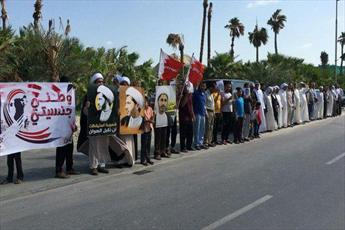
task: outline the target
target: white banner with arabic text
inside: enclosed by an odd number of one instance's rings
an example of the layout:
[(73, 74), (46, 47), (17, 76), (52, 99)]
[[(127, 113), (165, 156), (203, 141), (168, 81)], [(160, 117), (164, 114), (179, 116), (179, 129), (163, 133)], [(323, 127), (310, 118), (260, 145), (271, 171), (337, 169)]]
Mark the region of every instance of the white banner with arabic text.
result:
[(66, 83), (0, 83), (0, 157), (9, 154), (34, 149), (49, 148), (61, 146), (71, 142), (73, 131), (75, 127), (75, 94), (72, 84)]

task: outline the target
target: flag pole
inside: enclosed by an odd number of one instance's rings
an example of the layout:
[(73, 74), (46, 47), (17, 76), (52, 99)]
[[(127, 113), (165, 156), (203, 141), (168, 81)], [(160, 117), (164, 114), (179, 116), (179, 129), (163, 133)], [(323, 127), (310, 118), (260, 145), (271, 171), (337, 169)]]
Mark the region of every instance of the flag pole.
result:
[(156, 81), (156, 87), (158, 84), (158, 82), (160, 78), (159, 74), (161, 73), (159, 73), (160, 69), (162, 54), (162, 48), (160, 48), (159, 63), (158, 68), (158, 72), (157, 76), (158, 74)]
[[(184, 81), (182, 89), (180, 94), (178, 103), (177, 107), (179, 107), (181, 100), (181, 99), (184, 89), (185, 88), (187, 79), (185, 79), (183, 78)], [(191, 67), (191, 62), (190, 64), (187, 76), (185, 77), (187, 78), (189, 74)], [(194, 54), (193, 52), (191, 60), (193, 60), (194, 56)], [(184, 69), (183, 67), (183, 71), (184, 73)]]

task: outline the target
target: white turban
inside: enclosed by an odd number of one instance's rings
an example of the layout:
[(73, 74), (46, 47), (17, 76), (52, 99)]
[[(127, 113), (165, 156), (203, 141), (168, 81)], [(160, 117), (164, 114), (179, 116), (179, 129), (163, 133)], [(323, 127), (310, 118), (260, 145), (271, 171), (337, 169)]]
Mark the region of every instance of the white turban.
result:
[(95, 83), (97, 80), (102, 79), (103, 80), (104, 79), (101, 73), (95, 73), (95, 74), (91, 76), (90, 80), (90, 84)]
[(127, 82), (129, 86), (130, 84), (130, 79), (128, 77), (124, 76), (123, 75), (122, 80), (120, 83), (125, 81), (126, 82)]
[[(103, 122), (108, 120), (112, 112), (114, 98), (114, 94), (113, 93), (108, 87), (102, 85), (97, 88), (97, 94), (95, 102), (95, 104), (97, 111), (103, 110), (102, 111), (100, 115), (100, 121), (102, 121)], [(105, 104), (105, 108), (103, 109), (102, 109), (104, 104)]]
[(168, 87), (166, 86), (157, 86), (156, 89), (156, 93), (157, 99), (158, 101), (158, 97), (162, 94), (166, 94), (168, 97), (169, 98), (170, 98), (169, 91)]
[(284, 87), (288, 87), (289, 86), (285, 83), (281, 84), (280, 88), (283, 89)]
[(115, 75), (112, 80), (113, 81), (117, 80), (120, 84), (123, 80), (123, 77), (120, 75)]
[(133, 87), (128, 87), (130, 88), (127, 88), (126, 92), (126, 96), (131, 96), (136, 102), (139, 106), (141, 108), (145, 107), (144, 106), (144, 99), (142, 94), (137, 89)]
[(270, 95), (272, 93), (273, 89), (273, 87), (267, 87), (266, 91), (265, 91), (267, 95)]

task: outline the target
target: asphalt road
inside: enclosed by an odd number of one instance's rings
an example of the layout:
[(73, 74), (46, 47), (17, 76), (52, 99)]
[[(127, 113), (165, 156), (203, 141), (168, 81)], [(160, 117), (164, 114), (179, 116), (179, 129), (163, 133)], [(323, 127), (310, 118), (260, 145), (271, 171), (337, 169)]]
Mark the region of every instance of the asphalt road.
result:
[(100, 177), (32, 194), (0, 201), (0, 229), (132, 229), (262, 229), (281, 229), (288, 230), (292, 229), (311, 230), (345, 229), (345, 143), (345, 116), (342, 116), (265, 134), (261, 139), (244, 144), (221, 146), (173, 160), (166, 163), (147, 168), (149, 172), (139, 175), (131, 172)]

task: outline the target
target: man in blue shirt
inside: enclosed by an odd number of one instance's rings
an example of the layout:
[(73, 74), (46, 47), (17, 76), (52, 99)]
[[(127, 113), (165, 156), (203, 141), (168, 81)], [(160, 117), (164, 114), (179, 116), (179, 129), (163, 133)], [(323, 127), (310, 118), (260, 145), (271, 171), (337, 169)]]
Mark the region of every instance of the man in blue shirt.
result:
[(205, 148), (203, 144), (203, 140), (205, 131), (205, 126), (206, 106), (206, 96), (205, 92), (206, 88), (206, 83), (202, 82), (199, 86), (197, 90), (193, 93), (193, 108), (195, 117), (194, 124), (194, 144), (196, 149), (199, 150), (202, 148)]
[(237, 144), (242, 143), (244, 142), (242, 138), (242, 132), (244, 113), (244, 102), (243, 97), (242, 90), (239, 86), (237, 89), (236, 87), (237, 93), (237, 98), (235, 102), (236, 120), (235, 124), (234, 137), (234, 143)]

